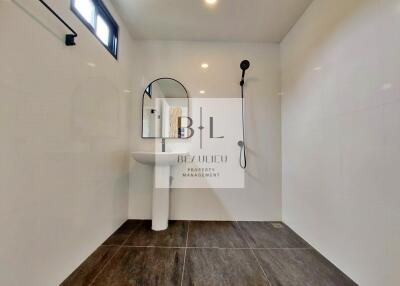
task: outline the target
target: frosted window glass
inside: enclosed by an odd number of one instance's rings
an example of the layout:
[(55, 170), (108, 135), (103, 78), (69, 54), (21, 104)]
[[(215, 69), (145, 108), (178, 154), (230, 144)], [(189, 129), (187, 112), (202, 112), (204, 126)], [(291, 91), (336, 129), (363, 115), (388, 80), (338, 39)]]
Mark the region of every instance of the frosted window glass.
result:
[(97, 16), (96, 34), (102, 42), (106, 45), (110, 44), (109, 43), (110, 31), (109, 27), (102, 17), (101, 16)]
[(90, 0), (75, 0), (74, 5), (75, 3), (75, 7), (84, 19), (93, 27), (94, 27), (94, 23), (95, 7), (92, 1)]

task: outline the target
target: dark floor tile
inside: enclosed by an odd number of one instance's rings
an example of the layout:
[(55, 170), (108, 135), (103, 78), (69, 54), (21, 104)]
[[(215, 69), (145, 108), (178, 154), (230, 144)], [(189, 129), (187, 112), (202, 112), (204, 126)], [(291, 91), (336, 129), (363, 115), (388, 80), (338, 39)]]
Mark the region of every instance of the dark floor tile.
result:
[(93, 286), (99, 286), (103, 285), (112, 286), (170, 286), (176, 286), (180, 284), (183, 268), (184, 254), (185, 250), (182, 248), (144, 248), (122, 247), (101, 273), (94, 281)]
[(249, 245), (254, 248), (307, 248), (311, 246), (306, 242), (286, 225), (282, 223), (266, 222), (238, 222), (241, 228)]
[(255, 250), (255, 252), (272, 286), (334, 286), (356, 286), (356, 284), (316, 251), (312, 249), (266, 249), (264, 250)]
[(188, 227), (188, 222), (180, 221), (170, 221), (169, 224), (168, 229), (163, 231), (153, 231), (151, 228), (151, 221), (145, 221), (142, 225), (135, 229), (134, 231), (127, 241), (125, 245), (132, 246), (150, 246), (173, 247), (184, 247), (186, 244), (187, 231)]
[(90, 283), (105, 265), (116, 252), (119, 248), (116, 246), (101, 246), (92, 254), (60, 285), (63, 286), (86, 286), (90, 284)]
[(247, 249), (209, 249), (193, 248), (187, 250), (187, 255), (185, 265), (185, 269), (183, 281), (183, 285), (187, 286), (191, 285), (202, 286), (268, 286), (268, 283), (251, 250)]
[(192, 221), (189, 226), (188, 247), (210, 247), (233, 248), (245, 248), (249, 247), (244, 238), (237, 223), (233, 222), (226, 222), (204, 221)]
[(122, 245), (133, 231), (142, 224), (143, 224), (144, 221), (140, 220), (127, 220), (124, 224), (109, 237), (103, 244), (104, 245)]

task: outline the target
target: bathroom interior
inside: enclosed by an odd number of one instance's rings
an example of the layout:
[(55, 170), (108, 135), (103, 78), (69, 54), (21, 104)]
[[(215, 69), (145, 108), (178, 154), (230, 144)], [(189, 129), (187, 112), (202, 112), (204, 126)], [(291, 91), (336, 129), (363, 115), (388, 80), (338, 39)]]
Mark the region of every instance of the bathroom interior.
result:
[[(173, 286), (177, 285), (232, 286), (262, 285), (269, 286), (395, 286), (400, 285), (400, 49), (400, 0), (19, 0), (0, 0), (0, 230), (0, 286), (108, 285)], [(200, 149), (211, 154), (202, 165), (220, 167), (216, 177), (185, 176), (181, 168), (193, 171), (190, 161)], [(204, 112), (205, 124), (197, 122)]]

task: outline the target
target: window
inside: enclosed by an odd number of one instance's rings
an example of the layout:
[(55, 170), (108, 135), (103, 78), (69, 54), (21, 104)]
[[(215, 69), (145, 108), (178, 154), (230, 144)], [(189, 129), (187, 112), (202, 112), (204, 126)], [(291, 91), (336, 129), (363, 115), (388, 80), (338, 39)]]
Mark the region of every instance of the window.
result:
[(107, 49), (115, 58), (117, 58), (118, 46), (118, 31), (119, 29), (117, 24), (101, 0), (71, 0), (71, 9), (77, 16), (96, 37)]

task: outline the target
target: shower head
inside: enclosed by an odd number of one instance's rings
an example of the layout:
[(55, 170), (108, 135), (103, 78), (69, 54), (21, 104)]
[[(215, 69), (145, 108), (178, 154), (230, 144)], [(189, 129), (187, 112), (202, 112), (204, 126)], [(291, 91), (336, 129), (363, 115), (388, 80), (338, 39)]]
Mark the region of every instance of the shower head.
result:
[(246, 71), (250, 66), (250, 62), (247, 60), (243, 60), (240, 65), (240, 68), (243, 70), (241, 71)]
[(242, 78), (240, 84), (242, 87), (244, 84), (245, 71), (250, 68), (250, 62), (247, 60), (243, 60), (240, 65), (240, 67), (242, 70)]

